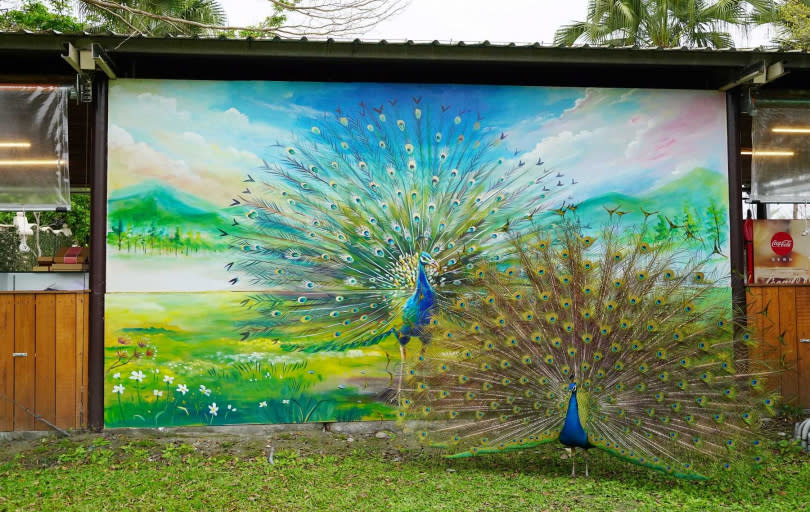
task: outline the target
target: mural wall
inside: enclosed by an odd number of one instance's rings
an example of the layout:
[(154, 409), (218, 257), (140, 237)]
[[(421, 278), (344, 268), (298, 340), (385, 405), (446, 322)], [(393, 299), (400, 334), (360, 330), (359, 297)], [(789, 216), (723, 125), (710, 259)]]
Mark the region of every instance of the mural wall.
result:
[(225, 82), (118, 80), (110, 86), (106, 329), (105, 420), (107, 427), (392, 419), (396, 394), (409, 363), (426, 351), (442, 349), (430, 330), (431, 311), (456, 306), (477, 289), (482, 268), (508, 261), (521, 234), (552, 227), (565, 218), (589, 232), (611, 222), (621, 230), (642, 230), (649, 240), (676, 239), (687, 253), (710, 259), (720, 274), (728, 274), (725, 99), (721, 92), (351, 83)]

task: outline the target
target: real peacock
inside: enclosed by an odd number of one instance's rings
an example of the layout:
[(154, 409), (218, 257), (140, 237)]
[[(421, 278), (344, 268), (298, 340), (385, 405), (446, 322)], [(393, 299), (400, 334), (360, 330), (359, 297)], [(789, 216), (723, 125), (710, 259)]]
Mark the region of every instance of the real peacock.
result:
[(425, 443), (443, 448), (453, 458), (531, 448), (556, 441), (572, 449), (598, 449), (626, 461), (683, 478), (704, 479), (716, 467), (727, 467), (741, 458), (756, 465), (762, 461), (763, 420), (773, 414), (777, 396), (766, 386), (766, 376), (777, 371), (761, 359), (747, 359), (755, 339), (733, 322), (729, 282), (716, 277), (717, 252), (705, 256), (676, 237), (653, 244), (647, 224), (623, 230), (613, 221), (600, 232), (586, 234), (578, 223), (567, 219), (554, 231), (515, 241), (520, 264), (508, 267), (489, 265), (484, 292), (456, 305), (454, 315), (437, 314), (435, 336), (441, 336), (443, 350), (427, 352), (410, 372), (400, 416), (408, 429), (414, 430)]
[(461, 105), (429, 104), (419, 96), (372, 106), (362, 103), (351, 114), (341, 109), (317, 119), (289, 144), (275, 144), (276, 156), (265, 164), (260, 176), (247, 175), (242, 192), (231, 204), (238, 213), (230, 227), (222, 231), (239, 256), (226, 267), (266, 290), (245, 300), (244, 305), (256, 313), (239, 328), (243, 339), (272, 339), (284, 349), (306, 352), (341, 351), (375, 345), (394, 335), (399, 344), (401, 361), (406, 361), (406, 346), (414, 336), (424, 346), (432, 339), (428, 325), (435, 311), (448, 308), (479, 283), (482, 276), (474, 274), (480, 261), (507, 258), (512, 251), (510, 236), (533, 224), (535, 214), (546, 209), (553, 196), (567, 187), (557, 171), (547, 170), (542, 160), (528, 163), (517, 158), (520, 151), (507, 147), (508, 134), (485, 126), (482, 117)]

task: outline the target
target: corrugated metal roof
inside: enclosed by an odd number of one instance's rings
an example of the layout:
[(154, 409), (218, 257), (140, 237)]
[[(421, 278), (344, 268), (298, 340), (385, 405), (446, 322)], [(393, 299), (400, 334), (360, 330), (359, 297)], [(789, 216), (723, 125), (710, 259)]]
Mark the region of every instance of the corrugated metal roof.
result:
[(810, 53), (802, 50), (784, 49), (777, 46), (764, 46), (740, 48), (701, 48), (684, 46), (676, 47), (625, 45), (600, 45), (580, 44), (569, 46), (540, 42), (492, 42), (488, 40), (472, 41), (413, 40), (409, 39), (376, 39), (317, 37), (283, 38), (278, 36), (255, 38), (257, 37), (232, 37), (196, 35), (191, 36), (181, 35), (172, 35), (159, 37), (140, 34), (119, 33), (111, 31), (89, 32), (91, 31), (63, 32), (55, 30), (34, 31), (23, 29), (14, 31), (0, 31), (0, 35), (53, 36), (88, 38), (120, 38), (128, 40), (164, 40), (168, 41), (183, 40), (273, 42), (347, 43), (369, 45), (461, 47), (527, 48), (584, 49), (609, 49), (643, 51), (683, 51), (701, 53), (738, 52), (786, 53), (799, 54)]
[(678, 48), (576, 45), (571, 47), (533, 43), (504, 43), (456, 41), (398, 41), (331, 38), (228, 38), (197, 36), (154, 37), (106, 32), (88, 32), (28, 31), (0, 32), (0, 50), (8, 63), (3, 72), (22, 76), (65, 73), (70, 69), (61, 58), (68, 42), (79, 48), (94, 42), (104, 49), (121, 78), (338, 81), (412, 81), (536, 85), (717, 89), (740, 80), (751, 68), (781, 62), (789, 73), (777, 81), (778, 87), (805, 89), (810, 81), (810, 51), (784, 51), (777, 47), (736, 49)]

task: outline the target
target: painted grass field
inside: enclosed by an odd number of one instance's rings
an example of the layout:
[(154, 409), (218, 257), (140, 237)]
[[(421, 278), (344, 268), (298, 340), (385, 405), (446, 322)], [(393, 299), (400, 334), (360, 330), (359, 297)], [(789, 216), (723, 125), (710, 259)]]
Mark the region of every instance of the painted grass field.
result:
[[(131, 510), (394, 511), (589, 511), (810, 511), (810, 457), (786, 441), (772, 445), (770, 462), (759, 471), (733, 470), (704, 483), (677, 480), (627, 464), (599, 452), (591, 454), (591, 477), (570, 478), (570, 462), (561, 446), (502, 455), (456, 460), (443, 459), (409, 446), (399, 434), (389, 433), (394, 437), (310, 431), (239, 437), (223, 432), (202, 434), (158, 433), (110, 432), (60, 440), (0, 442), (0, 510), (74, 511), (95, 510)], [(273, 465), (267, 460), (272, 448)]]
[(390, 419), (394, 415), (388, 406), (379, 401), (379, 396), (390, 384), (395, 368), (388, 358), (399, 353), (394, 340), (363, 351), (353, 350), (342, 353), (304, 354), (282, 351), (272, 342), (241, 341), (234, 323), (246, 312), (239, 304), (246, 294), (221, 292), (193, 294), (109, 294), (106, 303), (107, 325), (105, 363), (105, 426), (110, 427), (142, 427), (252, 423), (288, 423)]

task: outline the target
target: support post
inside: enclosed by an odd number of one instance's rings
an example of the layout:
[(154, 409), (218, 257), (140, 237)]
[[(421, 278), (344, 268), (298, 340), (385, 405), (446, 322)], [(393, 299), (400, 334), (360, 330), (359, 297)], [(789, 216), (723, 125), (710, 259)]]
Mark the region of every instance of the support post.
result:
[[(744, 259), (744, 244), (742, 229), (743, 214), (742, 209), (742, 188), (740, 162), (740, 148), (739, 119), (740, 100), (738, 91), (731, 91), (726, 93), (728, 171), (729, 206), (729, 234), (732, 298), (735, 309), (735, 314), (744, 314), (745, 308)], [(735, 319), (740, 321), (745, 317)]]
[(88, 357), (88, 427), (93, 430), (101, 430), (104, 425), (104, 303), (106, 289), (106, 235), (107, 217), (106, 213), (107, 199), (107, 121), (108, 99), (108, 80), (102, 73), (96, 73), (93, 84), (94, 93), (92, 135), (91, 221), (90, 318)]

